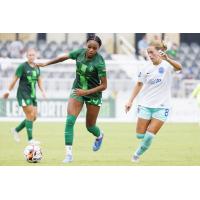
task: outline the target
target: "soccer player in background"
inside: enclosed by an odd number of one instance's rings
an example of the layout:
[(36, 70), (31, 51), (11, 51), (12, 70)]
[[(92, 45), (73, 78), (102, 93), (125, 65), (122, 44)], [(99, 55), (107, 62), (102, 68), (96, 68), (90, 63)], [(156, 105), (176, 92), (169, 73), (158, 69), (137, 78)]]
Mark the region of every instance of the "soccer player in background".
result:
[[(190, 94), (190, 99), (192, 97), (196, 98), (197, 104), (200, 109), (200, 85), (199, 83), (193, 91), (191, 95)], [(199, 127), (200, 125), (200, 120), (199, 122)]]
[(62, 56), (54, 59), (46, 63), (39, 63), (35, 65), (42, 67), (53, 64), (61, 62), (65, 60), (72, 59), (76, 61), (76, 77), (73, 84), (70, 96), (68, 101), (67, 114), (65, 129), (65, 136), (66, 156), (63, 162), (68, 163), (73, 160), (72, 151), (73, 140), (74, 134), (74, 128), (75, 122), (77, 118), (83, 107), (85, 102), (87, 110), (86, 117), (86, 124), (87, 130), (95, 136), (95, 141), (93, 145), (93, 151), (99, 150), (102, 142), (103, 136), (102, 130), (96, 125), (96, 121), (102, 104), (102, 91), (106, 89), (107, 87), (106, 69), (105, 62), (102, 56), (98, 52), (98, 51), (102, 44), (101, 40), (98, 36), (92, 35), (87, 39), (86, 48), (79, 49), (71, 52), (67, 55)]
[(19, 106), (22, 107), (24, 114), (25, 112), (26, 119), (25, 119), (15, 128), (10, 130), (13, 134), (15, 141), (18, 142), (20, 141), (19, 133), (22, 129), (26, 127), (28, 138), (28, 140), (29, 144), (33, 144), (38, 145), (40, 142), (33, 139), (33, 122), (36, 120), (37, 116), (37, 108), (36, 87), (36, 81), (38, 84), (39, 88), (42, 92), (42, 96), (45, 97), (45, 93), (43, 89), (42, 82), (42, 80), (40, 76), (40, 70), (39, 68), (35, 66), (34, 62), (37, 57), (37, 53), (35, 49), (28, 49), (27, 52), (27, 61), (19, 65), (17, 69), (14, 77), (8, 88), (8, 90), (3, 96), (3, 98), (7, 99), (8, 98), (11, 91), (14, 87), (19, 78), (20, 79), (18, 88), (17, 93), (17, 98)]
[(129, 100), (125, 106), (125, 111), (127, 112), (131, 109), (133, 100), (139, 95), (138, 106), (138, 116), (136, 128), (136, 137), (142, 140), (139, 146), (135, 152), (132, 158), (132, 162), (138, 162), (141, 155), (147, 150), (148, 150), (155, 136), (163, 125), (166, 120), (169, 113), (170, 108), (171, 90), (171, 83), (172, 71), (178, 71), (182, 68), (181, 64), (170, 58), (169, 58), (165, 52), (167, 49), (166, 45), (162, 42), (157, 41), (150, 44), (147, 50), (148, 55), (152, 63), (147, 64), (145, 68), (139, 69), (138, 80), (132, 92), (131, 96)]
[(191, 95), (193, 97), (197, 99), (198, 106), (200, 107), (200, 85), (199, 83), (193, 91)]

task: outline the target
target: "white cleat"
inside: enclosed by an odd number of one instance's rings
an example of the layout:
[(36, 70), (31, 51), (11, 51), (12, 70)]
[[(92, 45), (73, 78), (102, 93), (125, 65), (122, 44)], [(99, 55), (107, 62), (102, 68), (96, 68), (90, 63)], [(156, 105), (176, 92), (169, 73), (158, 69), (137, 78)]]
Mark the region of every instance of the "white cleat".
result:
[(137, 163), (139, 162), (139, 156), (135, 155), (134, 154), (131, 161)]
[(33, 139), (27, 142), (31, 145), (35, 145), (36, 146), (40, 145), (40, 141), (37, 141)]
[(63, 163), (69, 163), (73, 161), (73, 156), (71, 155), (66, 155), (65, 160), (64, 158)]
[(16, 128), (12, 128), (11, 131), (11, 132), (13, 135), (15, 141), (19, 143), (20, 141), (19, 133), (14, 129)]

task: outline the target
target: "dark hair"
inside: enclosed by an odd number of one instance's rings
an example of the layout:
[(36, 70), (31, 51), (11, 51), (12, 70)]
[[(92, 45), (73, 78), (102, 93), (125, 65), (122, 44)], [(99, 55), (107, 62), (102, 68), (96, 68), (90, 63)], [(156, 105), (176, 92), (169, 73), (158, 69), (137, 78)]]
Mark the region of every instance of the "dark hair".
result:
[(94, 35), (92, 35), (87, 38), (87, 42), (91, 40), (92, 40), (96, 41), (99, 45), (99, 48), (102, 44), (102, 41), (101, 40), (98, 36)]

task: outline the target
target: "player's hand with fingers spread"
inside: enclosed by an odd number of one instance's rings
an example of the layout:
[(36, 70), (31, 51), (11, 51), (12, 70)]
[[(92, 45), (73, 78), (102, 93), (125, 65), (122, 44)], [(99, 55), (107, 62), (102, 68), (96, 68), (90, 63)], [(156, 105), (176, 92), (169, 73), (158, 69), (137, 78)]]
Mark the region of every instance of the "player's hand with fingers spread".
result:
[(86, 96), (87, 94), (87, 90), (79, 89), (75, 89), (74, 92), (75, 95), (80, 96)]
[(132, 104), (133, 103), (129, 102), (125, 104), (125, 111), (126, 113), (131, 109), (132, 105)]

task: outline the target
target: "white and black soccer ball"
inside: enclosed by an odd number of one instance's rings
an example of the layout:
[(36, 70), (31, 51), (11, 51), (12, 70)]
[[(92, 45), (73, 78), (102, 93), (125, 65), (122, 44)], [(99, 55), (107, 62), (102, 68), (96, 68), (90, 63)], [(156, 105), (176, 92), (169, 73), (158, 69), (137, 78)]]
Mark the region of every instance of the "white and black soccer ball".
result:
[(31, 163), (36, 163), (41, 161), (42, 157), (42, 152), (40, 147), (36, 145), (29, 145), (25, 147), (24, 152), (24, 156), (26, 160), (27, 161)]

